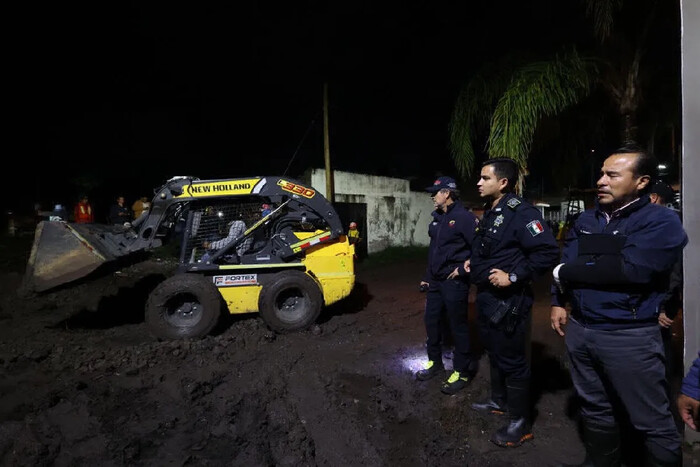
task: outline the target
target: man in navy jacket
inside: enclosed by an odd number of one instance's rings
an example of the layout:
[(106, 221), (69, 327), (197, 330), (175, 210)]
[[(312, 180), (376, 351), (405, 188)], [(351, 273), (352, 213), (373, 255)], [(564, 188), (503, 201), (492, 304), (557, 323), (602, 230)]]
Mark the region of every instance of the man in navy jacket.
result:
[(478, 187), (480, 196), (486, 201), (485, 211), (475, 237), (475, 247), (469, 266), (472, 279), (477, 288), (476, 304), (478, 309), (478, 322), (479, 335), (489, 357), (491, 383), (491, 397), (483, 402), (476, 402), (471, 405), (474, 410), (501, 415), (508, 413), (508, 421), (491, 435), (491, 441), (502, 447), (516, 447), (532, 439), (530, 387), (531, 383), (531, 371), (527, 349), (533, 301), (532, 280), (550, 271), (557, 264), (560, 248), (538, 209), (515, 194), (519, 173), (518, 165), (510, 158), (498, 158), (485, 161), (481, 169)]
[(664, 349), (658, 321), (659, 308), (666, 296), (670, 274), (688, 240), (677, 213), (649, 202), (648, 190), (657, 166), (655, 159), (636, 147), (624, 147), (605, 159), (597, 185), (597, 206), (581, 214), (566, 238), (561, 261), (553, 272), (551, 323), (553, 329), (563, 336), (567, 318), (566, 303), (571, 303), (571, 315), (566, 331), (566, 343), (571, 365), (571, 377), (580, 400), (588, 465), (620, 465), (620, 435), (615, 415), (617, 402), (621, 403), (635, 428), (643, 433), (650, 465), (681, 465), (681, 440), (674, 421), (666, 391)]
[(471, 256), (473, 239), (477, 221), (476, 216), (465, 208), (459, 201), (459, 193), (455, 180), (450, 177), (444, 176), (439, 178), (426, 190), (431, 193), (435, 209), (432, 214), (433, 220), (429, 226), (430, 239), (428, 265), (420, 284), (421, 289), (427, 290), (427, 294), (424, 318), (427, 337), (426, 342), (428, 361), (426, 367), (416, 373), (416, 378), (421, 381), (429, 380), (444, 371), (442, 357), (443, 331), (446, 327), (443, 322), (445, 314), (448, 320), (454, 346), (453, 361), (453, 372), (443, 384), (440, 391), (451, 396), (466, 387), (470, 379), (476, 371), (477, 361), (471, 353), (468, 324), (468, 302), (470, 283), (464, 264)]

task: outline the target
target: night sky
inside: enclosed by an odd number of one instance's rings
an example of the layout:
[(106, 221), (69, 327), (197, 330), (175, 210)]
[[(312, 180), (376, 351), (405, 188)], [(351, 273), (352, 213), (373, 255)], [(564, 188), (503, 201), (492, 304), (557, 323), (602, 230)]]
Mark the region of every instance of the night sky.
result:
[(19, 171), (6, 169), (14, 197), (3, 202), (18, 211), (38, 201), (72, 204), (79, 192), (88, 191), (96, 202), (109, 202), (118, 194), (125, 194), (129, 203), (142, 194), (148, 196), (172, 175), (193, 175), (202, 178), (222, 178), (254, 175), (300, 175), (306, 168), (323, 167), (322, 84), (329, 82), (331, 163), (335, 169), (408, 178), (421, 187), (441, 173), (457, 174), (447, 149), (449, 116), (460, 86), (483, 63), (510, 52), (546, 50), (555, 42), (576, 41), (588, 27), (580, 3), (556, 0), (532, 2), (480, 1), (435, 1), (334, 2), (322, 1), (268, 2), (57, 2), (17, 6), (11, 53), (12, 100), (17, 102), (8, 129)]

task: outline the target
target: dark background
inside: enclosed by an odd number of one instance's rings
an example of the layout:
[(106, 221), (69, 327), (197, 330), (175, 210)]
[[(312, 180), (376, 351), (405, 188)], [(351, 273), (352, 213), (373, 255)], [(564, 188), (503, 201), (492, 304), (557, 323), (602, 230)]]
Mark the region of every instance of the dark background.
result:
[[(4, 209), (29, 210), (38, 201), (46, 208), (58, 201), (72, 207), (79, 193), (87, 192), (102, 213), (118, 194), (126, 195), (128, 206), (139, 196), (148, 196), (172, 175), (193, 175), (204, 179), (283, 174), (297, 176), (307, 169), (323, 167), (322, 83), (329, 84), (331, 161), (334, 169), (407, 178), (419, 189), (430, 184), (437, 174), (457, 174), (448, 150), (448, 121), (460, 86), (483, 64), (506, 54), (546, 52), (558, 43), (590, 42), (590, 25), (581, 2), (544, 0), (533, 2), (497, 1), (331, 2), (323, 1), (210, 3), (102, 2), (42, 3), (15, 7), (10, 55), (11, 99), (9, 141), (15, 141), (5, 159), (11, 197), (3, 201)], [(464, 181), (467, 196), (475, 195), (476, 176)], [(549, 174), (535, 172), (532, 179), (544, 180)]]

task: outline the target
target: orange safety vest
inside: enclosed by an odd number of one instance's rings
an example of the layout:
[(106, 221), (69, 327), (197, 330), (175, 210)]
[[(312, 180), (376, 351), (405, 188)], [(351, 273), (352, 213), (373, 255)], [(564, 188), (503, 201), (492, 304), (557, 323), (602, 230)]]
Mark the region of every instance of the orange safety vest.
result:
[(74, 212), (74, 218), (76, 223), (90, 223), (94, 222), (94, 216), (91, 207), (89, 203), (85, 203), (79, 202), (76, 206)]

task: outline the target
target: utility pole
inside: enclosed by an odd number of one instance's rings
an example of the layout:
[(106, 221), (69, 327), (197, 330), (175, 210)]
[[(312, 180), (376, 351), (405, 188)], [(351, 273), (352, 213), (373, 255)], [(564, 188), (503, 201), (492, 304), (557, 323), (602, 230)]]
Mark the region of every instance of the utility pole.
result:
[(329, 135), (328, 101), (328, 85), (326, 81), (323, 86), (323, 106), (324, 136), (324, 154), (326, 177), (326, 197), (333, 205), (334, 201), (334, 184), (333, 171), (331, 167), (330, 158)]

